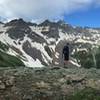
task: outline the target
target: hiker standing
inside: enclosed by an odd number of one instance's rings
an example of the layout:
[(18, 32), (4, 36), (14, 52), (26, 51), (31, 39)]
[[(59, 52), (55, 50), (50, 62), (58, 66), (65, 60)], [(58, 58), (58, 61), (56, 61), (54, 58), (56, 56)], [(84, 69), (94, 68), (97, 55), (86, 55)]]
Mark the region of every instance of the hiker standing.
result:
[(69, 62), (69, 43), (67, 43), (64, 47), (62, 52), (62, 56), (64, 60), (64, 68), (66, 64), (67, 65)]

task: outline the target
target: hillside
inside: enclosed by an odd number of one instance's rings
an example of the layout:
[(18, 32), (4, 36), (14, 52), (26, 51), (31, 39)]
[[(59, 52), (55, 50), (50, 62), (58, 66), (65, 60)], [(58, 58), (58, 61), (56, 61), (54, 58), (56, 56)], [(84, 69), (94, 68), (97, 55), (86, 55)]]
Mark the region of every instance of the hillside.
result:
[(0, 42), (0, 67), (10, 67), (8, 66), (13, 67), (24, 67), (25, 66), (24, 63), (19, 59), (21, 58), (8, 54), (7, 52), (9, 49), (9, 47), (4, 44), (5, 43)]
[(100, 70), (98, 70), (94, 68), (90, 69), (78, 68), (69, 68), (67, 69), (59, 67), (49, 68), (29, 68), (25, 67), (27, 68), (0, 68), (0, 100), (100, 100)]
[[(43, 22), (39, 24), (24, 21), (23, 19), (14, 19), (9, 22), (5, 23), (0, 23), (0, 100), (100, 100), (100, 65), (100, 29), (98, 28), (80, 27), (76, 27), (66, 23), (64, 21), (52, 22), (48, 20), (46, 20)], [(66, 67), (63, 67), (63, 63), (62, 52), (63, 46), (67, 43), (71, 44), (70, 45), (70, 59), (69, 64), (66, 65)]]

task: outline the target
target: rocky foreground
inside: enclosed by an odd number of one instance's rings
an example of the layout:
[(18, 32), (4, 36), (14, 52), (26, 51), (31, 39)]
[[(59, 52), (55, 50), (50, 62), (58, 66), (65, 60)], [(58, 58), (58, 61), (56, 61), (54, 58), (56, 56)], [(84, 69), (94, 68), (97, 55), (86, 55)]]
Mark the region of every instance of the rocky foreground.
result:
[(25, 68), (21, 67), (23, 68), (0, 68), (0, 100), (100, 100), (100, 70), (93, 68), (93, 69), (75, 68), (67, 68), (69, 69), (56, 67), (52, 68)]

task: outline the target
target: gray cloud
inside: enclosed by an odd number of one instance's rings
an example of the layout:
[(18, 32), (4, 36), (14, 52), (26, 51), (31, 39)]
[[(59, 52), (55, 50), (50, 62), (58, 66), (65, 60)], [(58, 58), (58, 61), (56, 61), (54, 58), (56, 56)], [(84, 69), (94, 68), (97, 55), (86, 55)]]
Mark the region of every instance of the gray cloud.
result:
[(96, 7), (100, 7), (100, 0), (95, 0), (97, 1), (94, 1)]
[[(0, 16), (8, 19), (17, 18), (19, 18), (20, 17), (25, 19), (26, 20), (41, 21), (45, 19), (63, 19), (64, 15), (65, 14), (69, 14), (77, 10), (83, 10), (91, 6), (94, 2), (94, 0), (0, 0)], [(100, 4), (100, 0), (95, 0), (98, 1), (95, 3), (99, 2)]]

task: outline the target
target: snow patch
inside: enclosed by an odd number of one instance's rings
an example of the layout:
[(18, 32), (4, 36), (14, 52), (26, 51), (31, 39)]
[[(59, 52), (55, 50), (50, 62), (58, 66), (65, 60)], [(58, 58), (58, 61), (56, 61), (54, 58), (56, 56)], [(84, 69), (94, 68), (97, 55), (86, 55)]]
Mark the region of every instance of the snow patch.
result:
[(88, 32), (99, 33), (99, 31), (94, 29), (87, 29), (90, 31)]
[(80, 67), (82, 66), (78, 64), (78, 63), (71, 60), (70, 59), (70, 63), (71, 63), (76, 66), (79, 67)]
[(55, 55), (57, 59), (58, 57), (59, 59), (59, 53), (57, 51)]
[(47, 57), (49, 61), (52, 61), (52, 59), (45, 50), (42, 44), (34, 42), (35, 43), (31, 43), (33, 48), (34, 46), (36, 49), (41, 51), (41, 53), (42, 53)]
[(77, 48), (77, 51), (84, 51), (88, 52), (89, 51), (85, 48)]
[(93, 45), (94, 44), (96, 43), (93, 41), (85, 40), (81, 38), (79, 39), (78, 39), (74, 42), (77, 43), (88, 43)]

